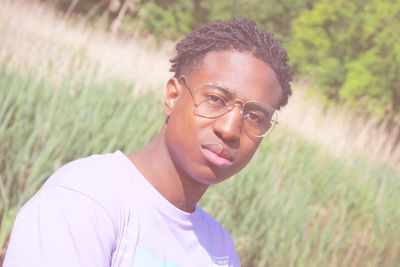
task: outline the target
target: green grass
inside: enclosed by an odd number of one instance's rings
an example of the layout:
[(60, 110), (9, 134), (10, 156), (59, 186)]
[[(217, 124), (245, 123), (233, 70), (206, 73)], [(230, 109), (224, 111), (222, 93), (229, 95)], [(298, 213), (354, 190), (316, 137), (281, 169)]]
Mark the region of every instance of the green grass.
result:
[[(357, 155), (352, 158), (341, 158), (284, 127), (278, 127), (266, 137), (251, 163), (241, 173), (221, 184), (211, 187), (202, 200), (201, 205), (221, 222), (232, 234), (243, 266), (400, 266), (400, 208), (400, 173), (385, 162), (372, 161), (365, 155)], [(75, 73), (63, 78), (62, 83), (54, 83), (45, 76), (33, 71), (22, 73), (6, 62), (0, 65), (0, 194), (0, 246), (5, 248), (17, 210), (40, 186), (47, 177), (58, 168), (69, 161), (95, 153), (106, 153), (119, 149), (127, 153), (135, 151), (144, 146), (159, 130), (164, 120), (161, 101), (151, 92), (136, 93), (134, 85), (109, 77), (98, 79), (97, 66), (93, 65), (83, 73)]]

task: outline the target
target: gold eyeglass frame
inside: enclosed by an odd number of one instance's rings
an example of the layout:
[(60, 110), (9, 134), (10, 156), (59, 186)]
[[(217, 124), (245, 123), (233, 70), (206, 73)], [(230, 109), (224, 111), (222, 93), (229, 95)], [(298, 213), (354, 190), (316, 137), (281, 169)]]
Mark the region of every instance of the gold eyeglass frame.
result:
[[(234, 109), (235, 106), (239, 106), (236, 104), (240, 103), (239, 107), (240, 109), (240, 114), (242, 121), (244, 121), (243, 112), (243, 107), (248, 103), (256, 103), (257, 105), (271, 109), (273, 112), (272, 118), (275, 117), (275, 118), (270, 120), (271, 125), (266, 132), (262, 135), (256, 135), (248, 131), (245, 126), (243, 129), (252, 136), (257, 137), (262, 137), (266, 136), (270, 132), (271, 132), (275, 125), (279, 123), (278, 118), (277, 110), (271, 106), (251, 99), (246, 101), (243, 101), (244, 98), (233, 90), (224, 87), (217, 84), (211, 83), (207, 83), (203, 84), (198, 87), (194, 87), (188, 84), (187, 78), (183, 75), (181, 75), (178, 80), (180, 81), (182, 78), (184, 86), (189, 90), (195, 107), (193, 111), (194, 115), (201, 117), (213, 119), (219, 118), (230, 111)], [(217, 88), (228, 92), (233, 96), (238, 96), (233, 103), (227, 106), (225, 111), (220, 114), (213, 116), (206, 116), (195, 112), (197, 108), (201, 103), (196, 103), (195, 99), (195, 95), (193, 95), (192, 90), (196, 95), (198, 88), (206, 85), (210, 85)]]

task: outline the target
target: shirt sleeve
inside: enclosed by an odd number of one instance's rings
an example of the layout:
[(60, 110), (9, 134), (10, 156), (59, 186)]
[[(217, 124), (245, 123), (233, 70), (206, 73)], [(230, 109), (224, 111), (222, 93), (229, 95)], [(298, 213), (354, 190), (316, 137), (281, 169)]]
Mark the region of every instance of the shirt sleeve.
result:
[(20, 211), (17, 216), (12, 232), (3, 267), (20, 267), (24, 266), (41, 267), (67, 266), (71, 267), (76, 266), (95, 267), (110, 266), (113, 251), (115, 247), (116, 232), (109, 216), (104, 208), (92, 198), (79, 192), (60, 186), (48, 186), (41, 189)]

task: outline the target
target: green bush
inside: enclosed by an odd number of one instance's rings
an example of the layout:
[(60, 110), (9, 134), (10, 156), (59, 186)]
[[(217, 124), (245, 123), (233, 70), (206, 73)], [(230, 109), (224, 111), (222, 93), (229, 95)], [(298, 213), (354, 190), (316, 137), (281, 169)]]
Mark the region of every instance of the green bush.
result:
[(336, 101), (345, 102), (351, 106), (356, 107), (366, 112), (381, 116), (388, 115), (393, 116), (399, 113), (400, 109), (400, 59), (400, 28), (398, 24), (400, 17), (400, 2), (391, 0), (379, 1), (367, 1), (358, 0), (354, 1), (338, 0), (331, 1), (321, 0), (311, 10), (303, 12), (294, 22), (290, 47), (290, 54), (295, 63), (297, 70), (304, 76), (311, 75), (313, 79), (319, 86), (324, 94)]

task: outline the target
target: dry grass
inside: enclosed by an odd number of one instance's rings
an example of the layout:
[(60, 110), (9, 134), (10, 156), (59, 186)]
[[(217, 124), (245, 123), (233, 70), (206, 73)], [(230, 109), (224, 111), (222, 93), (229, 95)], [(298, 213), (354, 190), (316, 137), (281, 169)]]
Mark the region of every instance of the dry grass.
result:
[(389, 132), (387, 130), (387, 124), (385, 121), (378, 126), (379, 119), (367, 117), (362, 117), (356, 114), (346, 107), (340, 108), (331, 106), (326, 112), (316, 98), (307, 98), (304, 96), (307, 89), (300, 84), (295, 84), (295, 92), (288, 106), (284, 108), (280, 115), (280, 119), (283, 125), (287, 126), (303, 136), (303, 137), (324, 147), (340, 158), (352, 159), (356, 154), (363, 154), (376, 160), (390, 162), (399, 168), (400, 166), (400, 147), (396, 145), (400, 132), (400, 124)]
[(159, 90), (170, 76), (168, 59), (173, 47), (166, 43), (163, 47), (156, 49), (151, 49), (151, 40), (141, 40), (135, 36), (131, 37), (112, 35), (103, 30), (88, 26), (85, 21), (74, 18), (67, 21), (63, 19), (63, 15), (48, 6), (34, 0), (30, 1), (14, 0), (0, 0), (0, 34), (1, 38), (0, 47), (0, 62), (9, 59), (13, 65), (23, 70), (35, 68), (41, 73), (51, 74), (55, 80), (62, 80), (61, 75), (65, 75), (70, 72), (77, 72), (85, 70), (88, 64), (100, 64), (100, 76), (115, 76), (128, 82), (135, 83), (138, 88), (151, 88)]

